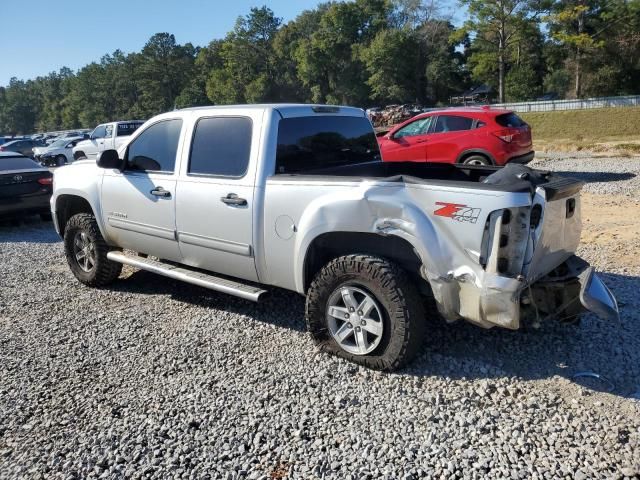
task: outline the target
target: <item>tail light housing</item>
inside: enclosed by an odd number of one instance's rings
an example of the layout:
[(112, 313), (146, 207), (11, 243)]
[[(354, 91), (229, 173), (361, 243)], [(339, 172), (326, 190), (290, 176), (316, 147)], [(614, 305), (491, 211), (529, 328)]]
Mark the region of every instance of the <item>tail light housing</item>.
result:
[(41, 178), (37, 180), (38, 183), (42, 185), (52, 185), (53, 183), (53, 177), (44, 177), (46, 178)]
[(512, 128), (505, 128), (492, 132), (493, 135), (499, 138), (503, 141), (510, 144), (513, 140), (520, 132), (518, 129)]
[(529, 237), (531, 217), (531, 207), (516, 207), (492, 212), (487, 220), (482, 243), (481, 262), (487, 272), (515, 278), (522, 273)]

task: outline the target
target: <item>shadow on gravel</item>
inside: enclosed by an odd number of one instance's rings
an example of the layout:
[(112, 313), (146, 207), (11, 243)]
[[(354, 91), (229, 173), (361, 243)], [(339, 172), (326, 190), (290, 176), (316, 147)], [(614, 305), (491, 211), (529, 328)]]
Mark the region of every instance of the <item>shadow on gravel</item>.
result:
[[(617, 323), (606, 322), (593, 315), (586, 315), (579, 324), (569, 325), (549, 319), (537, 329), (527, 326), (517, 332), (500, 329), (485, 330), (464, 322), (448, 325), (442, 320), (431, 321), (424, 355), (406, 369), (407, 374), (419, 376), (437, 375), (454, 379), (485, 379), (509, 377), (519, 377), (525, 380), (545, 379), (558, 375), (593, 391), (606, 391), (622, 397), (636, 397), (640, 392), (640, 299), (636, 298), (640, 287), (640, 277), (612, 274), (603, 274), (604, 280), (616, 296), (619, 303), (621, 322)], [(606, 380), (572, 377), (579, 372), (595, 372)]]
[(256, 303), (182, 282), (173, 280), (159, 275), (139, 270), (124, 279), (121, 279), (108, 287), (109, 290), (148, 295), (170, 295), (172, 299), (193, 305), (208, 308), (214, 308), (251, 317), (255, 320), (298, 331), (305, 331), (304, 310), (304, 298), (298, 294), (279, 289), (271, 290), (266, 300)]
[(0, 242), (52, 243), (56, 243), (62, 241), (57, 234), (51, 221), (43, 221), (37, 216), (23, 218), (18, 221), (6, 220), (0, 220)]
[(636, 174), (627, 172), (623, 173), (604, 172), (572, 171), (554, 171), (554, 173), (591, 183), (596, 183), (615, 182), (629, 180), (635, 178)]
[[(617, 297), (620, 307), (622, 321), (618, 324), (607, 323), (591, 315), (586, 316), (579, 325), (565, 325), (553, 320), (544, 321), (540, 329), (526, 327), (518, 331), (499, 329), (485, 330), (464, 322), (448, 325), (440, 319), (430, 319), (424, 353), (402, 372), (407, 375), (448, 377), (454, 380), (517, 377), (527, 380), (544, 379), (558, 375), (594, 391), (606, 391), (608, 384), (596, 380), (572, 379), (574, 374), (586, 371), (595, 372), (612, 382), (614, 395), (630, 397), (640, 390), (640, 301), (635, 295), (640, 288), (640, 278), (613, 274), (604, 274), (604, 279)], [(303, 296), (276, 288), (265, 302), (258, 304), (168, 279), (143, 271), (137, 271), (127, 278), (113, 284), (109, 290), (150, 295), (169, 295), (176, 300), (207, 308), (214, 308), (248, 316), (258, 321), (301, 332), (305, 330)]]

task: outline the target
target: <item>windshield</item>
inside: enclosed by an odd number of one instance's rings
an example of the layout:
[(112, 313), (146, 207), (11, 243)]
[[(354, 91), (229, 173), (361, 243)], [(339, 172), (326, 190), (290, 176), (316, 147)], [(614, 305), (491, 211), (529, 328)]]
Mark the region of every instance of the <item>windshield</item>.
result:
[(49, 146), (52, 147), (62, 147), (66, 145), (69, 141), (70, 140), (65, 139), (61, 139), (54, 142)]

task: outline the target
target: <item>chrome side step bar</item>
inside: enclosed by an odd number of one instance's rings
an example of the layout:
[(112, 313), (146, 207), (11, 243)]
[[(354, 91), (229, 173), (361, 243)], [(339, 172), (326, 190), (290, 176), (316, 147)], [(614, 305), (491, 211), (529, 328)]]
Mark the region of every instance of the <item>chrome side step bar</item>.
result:
[(177, 280), (206, 288), (212, 290), (236, 296), (248, 300), (256, 302), (260, 301), (267, 292), (267, 291), (255, 286), (245, 284), (224, 278), (218, 277), (183, 267), (152, 260), (147, 258), (128, 256), (119, 251), (111, 251), (106, 255), (109, 260), (131, 266)]

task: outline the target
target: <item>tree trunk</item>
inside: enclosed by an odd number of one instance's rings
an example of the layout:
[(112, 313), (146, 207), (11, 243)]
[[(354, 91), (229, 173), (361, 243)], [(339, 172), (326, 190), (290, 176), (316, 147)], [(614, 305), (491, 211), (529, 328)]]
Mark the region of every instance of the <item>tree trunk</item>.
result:
[(502, 38), (500, 41), (498, 60), (498, 81), (499, 87), (498, 91), (499, 99), (499, 103), (505, 103), (505, 67), (504, 50), (502, 44)]
[(499, 86), (498, 91), (499, 99), (499, 103), (505, 103), (505, 46), (506, 30), (504, 18), (504, 4), (501, 4), (503, 11), (503, 15), (502, 19), (500, 23), (500, 29), (498, 33), (499, 40), (498, 49), (498, 82)]
[[(581, 98), (582, 93), (581, 89), (582, 79), (582, 68), (581, 70), (582, 52), (580, 46), (576, 46), (575, 69), (575, 98)], [(581, 35), (584, 31), (584, 13), (580, 12), (578, 18), (578, 35)]]
[(577, 99), (581, 98), (582, 93), (581, 88), (582, 79), (581, 62), (581, 57), (582, 57), (580, 48), (579, 47), (576, 49), (575, 68), (575, 84), (574, 88), (575, 98)]

